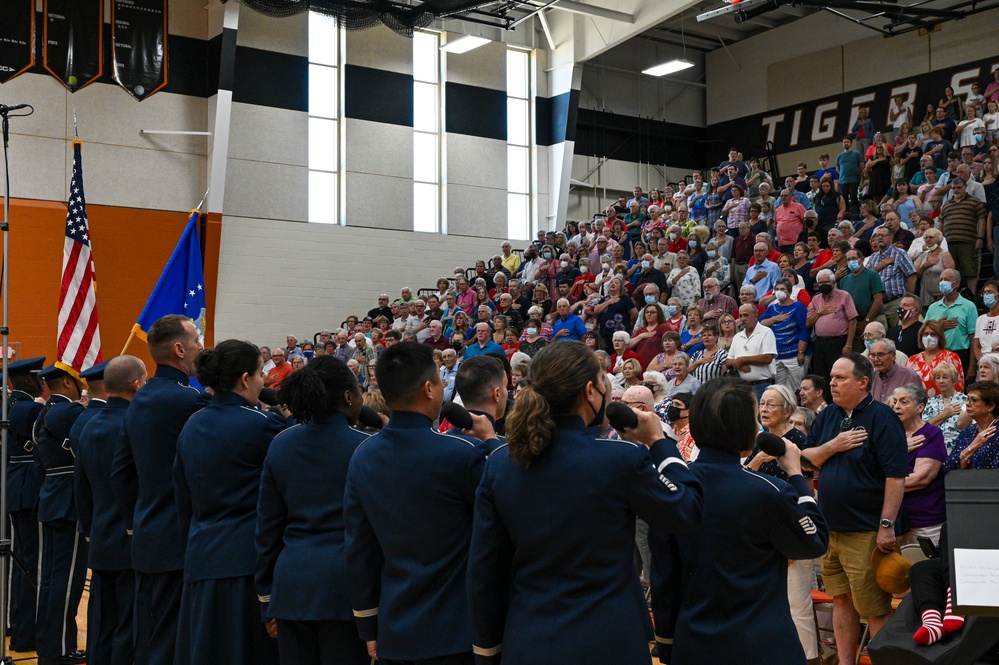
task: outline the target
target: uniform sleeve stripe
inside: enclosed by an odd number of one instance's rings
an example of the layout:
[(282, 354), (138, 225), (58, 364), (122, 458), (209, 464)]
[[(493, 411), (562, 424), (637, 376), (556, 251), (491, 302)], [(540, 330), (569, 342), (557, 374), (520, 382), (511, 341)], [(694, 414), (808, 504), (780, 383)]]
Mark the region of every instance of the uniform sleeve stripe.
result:
[(271, 598), (270, 595), (264, 596), (258, 595), (258, 601), (262, 603), (269, 603)]
[(816, 503), (815, 499), (810, 496), (800, 496), (798, 499), (797, 504), (809, 503)]
[(360, 610), (353, 610), (353, 615), (357, 618), (367, 618), (377, 616), (380, 608), (376, 607), (372, 609)]
[(686, 466), (685, 462), (681, 458), (673, 457), (669, 457), (664, 460), (658, 465), (657, 470), (661, 472), (669, 465), (674, 463)]
[(671, 638), (667, 638), (656, 636), (656, 642), (661, 644), (668, 645), (672, 645), (675, 641)]
[(489, 648), (478, 647), (473, 645), (473, 653), (476, 655), (488, 657), (495, 656), (499, 654), (502, 650), (503, 645), (499, 643), (499, 645)]

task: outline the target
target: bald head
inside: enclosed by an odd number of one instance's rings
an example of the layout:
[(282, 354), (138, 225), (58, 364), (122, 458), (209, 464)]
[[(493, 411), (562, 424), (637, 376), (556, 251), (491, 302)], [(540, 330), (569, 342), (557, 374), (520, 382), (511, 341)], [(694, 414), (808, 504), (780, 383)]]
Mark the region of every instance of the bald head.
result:
[(638, 408), (644, 411), (653, 411), (655, 405), (654, 398), (652, 391), (643, 385), (629, 387), (622, 397), (622, 401), (634, 408)]
[(134, 356), (128, 355), (123, 355), (115, 358), (110, 361), (104, 371), (104, 382), (109, 397), (117, 397), (129, 400), (145, 384), (147, 377), (147, 371), (142, 360)]

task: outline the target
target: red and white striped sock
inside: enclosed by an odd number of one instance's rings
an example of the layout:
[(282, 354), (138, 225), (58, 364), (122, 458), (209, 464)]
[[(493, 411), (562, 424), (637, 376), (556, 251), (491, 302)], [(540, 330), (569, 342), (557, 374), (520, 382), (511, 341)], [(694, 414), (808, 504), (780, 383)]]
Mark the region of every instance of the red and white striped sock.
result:
[(913, 636), (913, 640), (918, 644), (923, 646), (930, 645), (940, 640), (944, 633), (940, 611), (933, 609), (927, 609), (922, 612), (922, 625)]
[(946, 606), (943, 618), (942, 626), (944, 633), (950, 633), (958, 630), (964, 625), (965, 617), (954, 614), (952, 608), (952, 589), (948, 587)]

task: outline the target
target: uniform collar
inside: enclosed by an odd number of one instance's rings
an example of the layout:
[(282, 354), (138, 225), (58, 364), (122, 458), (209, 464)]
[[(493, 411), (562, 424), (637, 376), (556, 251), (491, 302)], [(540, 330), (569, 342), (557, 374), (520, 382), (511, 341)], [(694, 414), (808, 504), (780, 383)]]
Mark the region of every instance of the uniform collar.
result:
[(127, 409), (130, 403), (129, 400), (124, 399), (119, 397), (114, 397), (112, 396), (108, 398), (105, 409)]
[(10, 394), (10, 398), (12, 399), (16, 397), (20, 400), (33, 400), (34, 398), (28, 393), (24, 391), (20, 390), (13, 390)]
[(469, 413), (474, 415), (478, 415), (486, 417), (495, 429), (496, 420), (493, 416), (483, 411), (478, 410), (474, 409), (468, 409)]
[(391, 416), (387, 427), (393, 429), (423, 429), (432, 427), (432, 420), (422, 413), (402, 411), (394, 411)]
[(718, 464), (738, 465), (741, 457), (737, 454), (710, 448), (701, 447), (695, 465), (704, 462)]
[(347, 420), (346, 415), (338, 411), (333, 411), (333, 412), (315, 415), (310, 422), (317, 424), (332, 424), (336, 423), (349, 426), (350, 424)]
[(565, 429), (579, 430), (594, 429), (586, 425), (581, 417), (577, 415), (573, 415), (556, 418), (556, 423), (558, 428)]
[(233, 392), (216, 392), (213, 399), (217, 403), (227, 405), (246, 406), (250, 408), (256, 408), (258, 407), (249, 405), (243, 397)]
[(46, 402), (49, 404), (54, 404), (62, 402), (70, 402), (74, 401), (69, 397), (61, 394), (52, 393)]
[(186, 373), (174, 367), (163, 365), (157, 365), (154, 377), (163, 378), (176, 381), (184, 385), (189, 385), (189, 378)]

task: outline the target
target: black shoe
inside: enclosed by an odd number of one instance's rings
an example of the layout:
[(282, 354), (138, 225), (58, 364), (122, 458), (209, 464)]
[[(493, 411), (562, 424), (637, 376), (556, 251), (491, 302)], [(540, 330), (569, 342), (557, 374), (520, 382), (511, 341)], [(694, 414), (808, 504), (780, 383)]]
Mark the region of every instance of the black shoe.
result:
[(36, 650), (34, 645), (22, 645), (18, 643), (11, 642), (8, 646), (8, 650), (10, 651), (22, 653), (35, 651)]
[(38, 661), (38, 665), (75, 665), (87, 663), (87, 655), (86, 651), (78, 650), (65, 655), (53, 658), (45, 658), (39, 657)]

